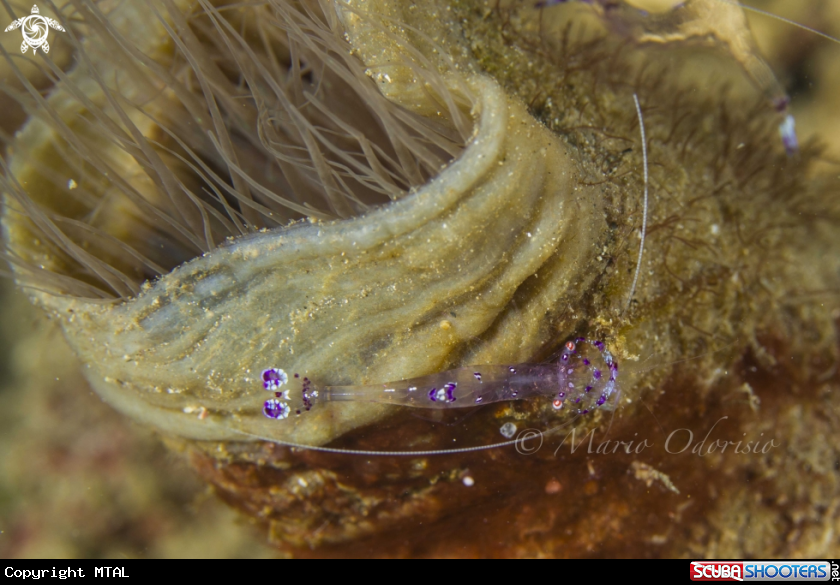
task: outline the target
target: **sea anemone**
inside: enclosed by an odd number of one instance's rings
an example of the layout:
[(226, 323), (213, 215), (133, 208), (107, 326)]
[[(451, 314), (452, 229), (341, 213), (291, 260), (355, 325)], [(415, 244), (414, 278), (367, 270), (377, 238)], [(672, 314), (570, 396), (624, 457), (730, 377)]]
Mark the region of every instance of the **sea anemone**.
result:
[[(828, 308), (788, 300), (805, 292), (837, 287), (837, 208), (825, 195), (831, 187), (805, 176), (818, 147), (806, 144), (797, 159), (788, 158), (776, 136), (776, 120), (761, 96), (689, 91), (651, 53), (629, 49), (615, 40), (558, 31), (556, 20), (530, 8), (481, 2), (349, 2), (272, 0), (227, 6), (209, 1), (102, 4), (75, 0), (61, 11), (74, 64), (68, 72), (48, 59), (35, 61), (54, 86), (45, 98), (12, 55), (4, 57), (23, 90), (8, 90), (31, 118), (11, 143), (3, 174), (5, 255), (33, 301), (60, 323), (93, 388), (112, 406), (184, 443), (198, 471), (223, 490), (225, 499), (270, 522), (276, 539), (299, 546), (345, 541), (377, 532), (428, 512), (435, 519), (464, 503), (452, 493), (467, 469), (493, 462), (464, 455), (447, 463), (388, 467), (373, 480), (353, 463), (308, 458), (257, 438), (317, 446), (332, 442), (385, 450), (480, 445), (498, 432), (500, 417), (550, 425), (551, 403), (480, 411), (469, 423), (442, 431), (384, 407), (365, 404), (333, 405), (280, 425), (263, 417), (259, 371), (278, 364), (325, 384), (365, 384), (410, 378), (457, 366), (541, 360), (574, 333), (605, 340), (620, 358), (652, 357), (621, 389), (628, 405), (675, 371), (693, 388), (675, 411), (715, 399), (715, 382), (749, 350), (767, 368), (773, 363), (772, 340), (785, 339), (785, 351), (826, 365), (836, 345)], [(653, 196), (644, 269), (630, 310), (625, 310), (634, 270), (642, 174), (634, 93), (645, 109)], [(512, 477), (502, 472), (496, 481), (470, 479), (471, 497), (483, 502)], [(550, 462), (536, 457), (527, 465), (541, 478)], [(832, 259), (817, 267), (805, 260), (821, 249)], [(637, 424), (639, 412), (625, 406), (622, 417)], [(349, 465), (346, 481), (335, 470)], [(691, 369), (673, 364), (692, 358)], [(381, 498), (399, 492), (409, 499)]]

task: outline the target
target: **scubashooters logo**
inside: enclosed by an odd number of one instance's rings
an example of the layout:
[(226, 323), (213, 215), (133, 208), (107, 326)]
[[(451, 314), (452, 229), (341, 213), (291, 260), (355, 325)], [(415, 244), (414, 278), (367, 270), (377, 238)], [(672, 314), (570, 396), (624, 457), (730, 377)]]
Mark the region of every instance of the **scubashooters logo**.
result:
[(41, 48), (44, 53), (49, 53), (50, 48), (47, 39), (49, 27), (62, 32), (65, 30), (56, 20), (40, 15), (37, 5), (33, 5), (30, 15), (15, 20), (4, 30), (7, 32), (20, 28), (23, 36), (23, 42), (21, 46), (21, 52), (25, 54), (30, 46), (33, 50), (33, 54), (37, 53), (37, 49)]
[(695, 581), (819, 581), (840, 580), (838, 576), (838, 564), (825, 561), (788, 561), (766, 562), (757, 561), (739, 562), (704, 561), (692, 561), (690, 568), (690, 580)]

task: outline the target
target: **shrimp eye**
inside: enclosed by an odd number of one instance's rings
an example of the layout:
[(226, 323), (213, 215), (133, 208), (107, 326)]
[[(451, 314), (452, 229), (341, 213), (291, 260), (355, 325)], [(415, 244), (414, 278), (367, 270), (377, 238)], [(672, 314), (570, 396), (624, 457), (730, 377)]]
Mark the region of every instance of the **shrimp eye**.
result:
[(570, 351), (574, 351), (576, 346), (575, 347), (575, 343), (572, 341), (568, 341), (565, 345), (566, 348)]
[(559, 410), (562, 409), (563, 405), (563, 401), (559, 399), (555, 399), (552, 403), (552, 405), (555, 410)]

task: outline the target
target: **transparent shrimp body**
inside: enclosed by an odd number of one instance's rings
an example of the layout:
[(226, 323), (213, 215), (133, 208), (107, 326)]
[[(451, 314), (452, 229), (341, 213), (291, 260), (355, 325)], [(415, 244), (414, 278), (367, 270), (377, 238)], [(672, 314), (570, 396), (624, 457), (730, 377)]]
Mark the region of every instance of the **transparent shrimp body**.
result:
[(675, 4), (670, 10), (660, 13), (647, 11), (625, 0), (540, 0), (534, 3), (535, 8), (545, 8), (575, 2), (588, 5), (612, 30), (638, 43), (662, 45), (681, 42), (717, 46), (726, 50), (744, 70), (757, 88), (767, 96), (769, 102), (780, 115), (779, 133), (784, 147), (790, 156), (799, 151), (799, 145), (795, 130), (795, 120), (788, 110), (790, 98), (768, 64), (762, 56), (749, 28), (744, 11), (750, 11), (781, 20), (835, 41), (834, 38), (799, 24), (793, 23), (761, 9), (741, 4), (736, 0), (685, 0)]
[(269, 418), (283, 420), (292, 414), (299, 415), (324, 402), (371, 402), (427, 409), (442, 409), (461, 408), (505, 401), (542, 397), (550, 399), (555, 410), (566, 408), (584, 415), (597, 408), (610, 408), (610, 399), (617, 391), (616, 382), (618, 364), (601, 341), (588, 342), (583, 337), (566, 343), (556, 362), (539, 364), (489, 365), (459, 368), (425, 376), (380, 384), (336, 386), (319, 386), (309, 379), (298, 374), (288, 374), (280, 368), (269, 368), (262, 372), (263, 387), (276, 395), (264, 403), (263, 412)]

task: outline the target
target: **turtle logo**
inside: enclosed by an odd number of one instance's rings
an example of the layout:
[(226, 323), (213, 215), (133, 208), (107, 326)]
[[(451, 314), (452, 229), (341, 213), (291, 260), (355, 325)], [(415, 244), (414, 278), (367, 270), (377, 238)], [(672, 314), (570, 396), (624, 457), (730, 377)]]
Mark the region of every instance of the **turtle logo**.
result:
[(50, 48), (47, 41), (48, 29), (52, 28), (59, 31), (65, 30), (56, 20), (40, 15), (37, 5), (33, 5), (30, 15), (13, 21), (5, 30), (5, 33), (22, 27), (23, 42), (21, 46), (21, 52), (26, 53), (28, 47), (33, 48), (33, 54), (36, 53), (38, 48), (43, 49), (44, 53), (48, 53)]

